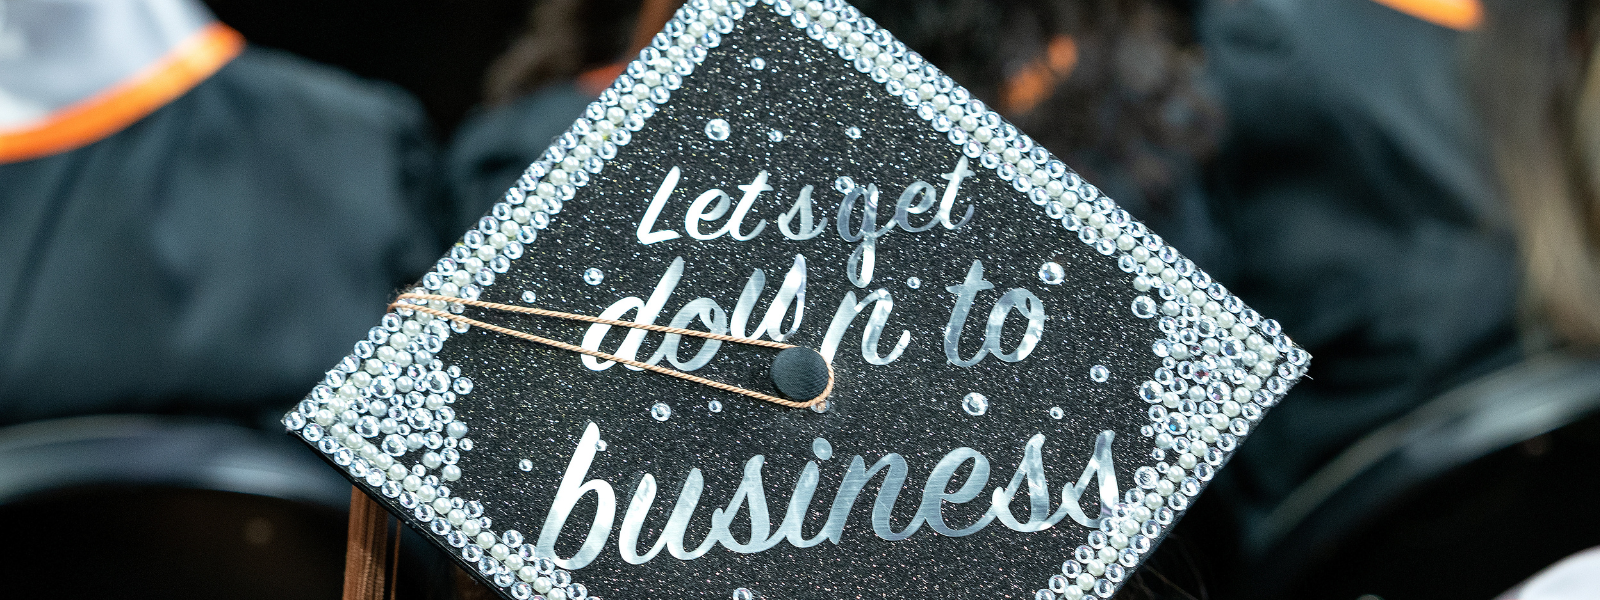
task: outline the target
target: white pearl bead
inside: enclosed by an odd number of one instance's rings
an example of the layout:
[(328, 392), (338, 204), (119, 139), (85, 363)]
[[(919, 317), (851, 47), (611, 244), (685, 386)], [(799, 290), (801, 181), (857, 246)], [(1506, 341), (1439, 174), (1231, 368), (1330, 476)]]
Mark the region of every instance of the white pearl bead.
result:
[(1082, 590), (1088, 590), (1092, 588), (1094, 584), (1094, 577), (1087, 573), (1080, 573), (1075, 579), (1076, 587)]
[(1197, 465), (1197, 459), (1194, 455), (1187, 452), (1184, 452), (1179, 455), (1177, 459), (1177, 464), (1185, 470), (1191, 470)]
[[(1161, 494), (1157, 492), (1147, 493), (1144, 500), (1146, 505), (1150, 508), (1146, 510), (1147, 514), (1149, 510), (1159, 509), (1165, 502)], [(1157, 488), (1159, 488), (1161, 482), (1158, 482)]]
[(1108, 564), (1114, 563), (1118, 557), (1118, 552), (1114, 549), (1110, 547), (1100, 548), (1097, 554), (1100, 562)]

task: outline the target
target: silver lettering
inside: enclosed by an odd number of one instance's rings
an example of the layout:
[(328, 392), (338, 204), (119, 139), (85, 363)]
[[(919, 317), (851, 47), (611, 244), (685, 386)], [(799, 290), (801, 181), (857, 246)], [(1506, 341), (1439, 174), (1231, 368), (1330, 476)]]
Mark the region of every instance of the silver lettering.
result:
[[(595, 423), (589, 422), (573, 454), (540, 532), (536, 547), (542, 556), (552, 557), (556, 564), (565, 569), (578, 569), (590, 564), (603, 548), (611, 530), (616, 509), (613, 489), (608, 482), (598, 479), (583, 482), (596, 452), (599, 430)], [(576, 502), (589, 492), (596, 493), (596, 515), (585, 541), (571, 559), (563, 559), (555, 554), (555, 544)]]
[[(949, 537), (961, 537), (973, 534), (987, 526), (994, 518), (994, 511), (989, 511), (976, 522), (962, 529), (953, 529), (945, 523), (942, 512), (943, 502), (965, 503), (977, 498), (988, 482), (990, 470), (989, 462), (984, 455), (971, 448), (961, 447), (950, 452), (936, 464), (925, 484), (917, 516), (936, 532)], [(957, 468), (963, 463), (969, 460), (973, 462), (972, 471), (959, 489), (953, 493), (947, 492), (947, 488)]]
[[(780, 230), (786, 238), (798, 241), (809, 240), (819, 235), (826, 229), (828, 220), (825, 216), (813, 226), (814, 219), (812, 199), (813, 185), (806, 185), (801, 190), (793, 206), (779, 217), (778, 224)], [(791, 230), (791, 223), (797, 215), (799, 219), (799, 230)]]
[(884, 365), (896, 361), (912, 340), (909, 331), (903, 330), (898, 342), (887, 356), (882, 356), (878, 351), (880, 339), (893, 306), (892, 295), (885, 289), (878, 289), (857, 303), (854, 291), (846, 293), (839, 306), (825, 336), (819, 352), (827, 360), (831, 362), (843, 337), (853, 320), (871, 303), (874, 307), (863, 334), (861, 348), (862, 356), (869, 364)]
[[(850, 281), (858, 287), (865, 287), (872, 283), (877, 239), (892, 230), (896, 222), (892, 220), (880, 228), (877, 222), (878, 196), (879, 192), (875, 184), (868, 184), (864, 187), (858, 185), (845, 195), (838, 211), (836, 227), (841, 238), (849, 242), (860, 242), (847, 260), (846, 273)], [(852, 231), (850, 221), (858, 200), (862, 200), (862, 217), (860, 226)]]
[(665, 203), (678, 184), (681, 175), (679, 167), (674, 166), (666, 176), (642, 218), (637, 229), (637, 236), (640, 242), (647, 245), (680, 237), (677, 232), (670, 230), (651, 231)]
[(956, 302), (944, 331), (944, 351), (950, 363), (963, 367), (970, 367), (982, 360), (989, 350), (987, 343), (970, 358), (964, 359), (960, 357), (959, 345), (968, 316), (977, 293), (994, 288), (991, 283), (983, 279), (983, 266), (981, 261), (974, 260), (961, 285), (947, 286), (946, 290), (956, 296)]
[(963, 155), (958, 161), (951, 173), (940, 175), (948, 182), (939, 206), (938, 219), (946, 229), (955, 230), (965, 225), (972, 219), (974, 211), (974, 205), (969, 204), (963, 218), (957, 223), (953, 223), (950, 219), (950, 212), (962, 179), (975, 175), (968, 168), (968, 159)]
[[(638, 310), (635, 322), (641, 324), (653, 324), (667, 300), (682, 278), (684, 263), (683, 257), (676, 257), (662, 276), (648, 301), (644, 301), (632, 296), (618, 300), (601, 313), (600, 318), (619, 321), (622, 315), (632, 310)], [(616, 351), (611, 354), (632, 360), (636, 359), (639, 348), (647, 332), (642, 329), (630, 329)], [(584, 349), (600, 351), (600, 344), (612, 326), (601, 324), (593, 324), (587, 329), (581, 344)], [(582, 355), (582, 363), (591, 370), (604, 370), (614, 365), (615, 361), (608, 360), (602, 361), (594, 356)], [(630, 365), (624, 365), (631, 370), (642, 370)]]

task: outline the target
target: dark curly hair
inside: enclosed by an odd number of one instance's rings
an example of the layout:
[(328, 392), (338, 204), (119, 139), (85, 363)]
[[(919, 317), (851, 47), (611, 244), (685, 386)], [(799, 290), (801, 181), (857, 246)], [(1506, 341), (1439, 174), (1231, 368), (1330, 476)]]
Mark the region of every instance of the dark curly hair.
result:
[[(1199, 90), (1200, 53), (1192, 29), (1192, 3), (1182, 0), (858, 0), (855, 5), (1095, 182), (1114, 178), (1128, 182), (1119, 201), (1159, 211), (1194, 165), (1211, 152), (1221, 129), (1221, 110)], [(485, 90), (490, 103), (505, 103), (551, 82), (567, 80), (624, 59), (641, 46), (636, 22), (651, 34), (682, 1), (670, 0), (541, 0), (533, 6), (528, 27), (491, 69)], [(1141, 198), (1125, 197), (1132, 190)]]

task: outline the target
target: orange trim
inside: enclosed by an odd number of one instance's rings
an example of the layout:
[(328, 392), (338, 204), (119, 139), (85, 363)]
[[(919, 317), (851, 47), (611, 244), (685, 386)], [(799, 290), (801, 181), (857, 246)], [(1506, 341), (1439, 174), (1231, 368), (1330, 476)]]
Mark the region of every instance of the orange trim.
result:
[(220, 23), (212, 23), (176, 46), (164, 57), (125, 80), (91, 97), (57, 111), (38, 124), (21, 129), (0, 132), (0, 163), (24, 161), (69, 151), (101, 140), (127, 127), (187, 92), (236, 57), (244, 49), (244, 39), (238, 32)]
[(645, 0), (640, 8), (631, 46), (626, 56), (619, 62), (591, 69), (578, 75), (576, 84), (579, 89), (590, 96), (597, 96), (610, 86), (625, 70), (630, 61), (652, 42), (656, 33), (664, 28), (678, 9), (684, 4), (684, 0)]
[(1008, 79), (1002, 92), (1001, 105), (1008, 114), (1026, 113), (1050, 95), (1058, 84), (1069, 76), (1076, 65), (1078, 50), (1072, 37), (1057, 34), (1048, 45), (1043, 57), (1037, 59)]
[(590, 96), (597, 96), (610, 86), (626, 69), (627, 61), (623, 61), (589, 70), (578, 75), (576, 84), (579, 89)]
[(1479, 0), (1373, 0), (1378, 3), (1393, 9), (1433, 24), (1461, 31), (1467, 31), (1475, 29), (1481, 25), (1484, 17), (1483, 6)]

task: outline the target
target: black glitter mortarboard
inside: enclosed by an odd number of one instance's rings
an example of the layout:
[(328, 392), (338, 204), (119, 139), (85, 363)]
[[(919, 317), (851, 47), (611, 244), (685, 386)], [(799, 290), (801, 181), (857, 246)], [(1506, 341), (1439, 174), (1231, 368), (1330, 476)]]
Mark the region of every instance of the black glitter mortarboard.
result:
[(856, 10), (842, 3), (694, 0), (412, 292), (776, 340), (817, 351), (832, 367), (834, 385), (822, 409), (791, 408), (435, 316), (440, 311), (769, 394), (806, 395), (826, 381), (826, 366), (800, 351), (771, 370), (779, 350), (413, 298), (385, 317), (284, 422), (371, 495), (507, 598), (1076, 598), (1110, 596), (1151, 551), (1261, 417), (1303, 373), (1309, 357), (1278, 330), (1047, 152)]

